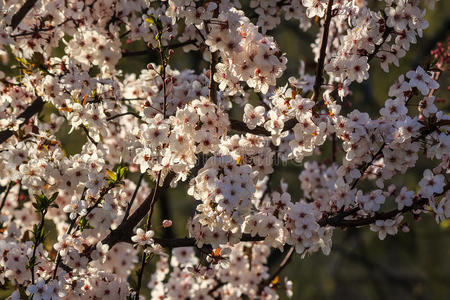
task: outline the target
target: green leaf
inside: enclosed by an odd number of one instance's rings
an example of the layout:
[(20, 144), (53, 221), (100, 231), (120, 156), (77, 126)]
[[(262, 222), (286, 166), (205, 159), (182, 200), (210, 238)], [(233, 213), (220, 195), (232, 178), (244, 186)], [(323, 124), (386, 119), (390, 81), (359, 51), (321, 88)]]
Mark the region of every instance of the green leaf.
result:
[(83, 216), (80, 220), (79, 224), (80, 230), (81, 232), (85, 230), (86, 229), (91, 229), (95, 228), (91, 226), (85, 216)]
[(157, 19), (153, 14), (151, 15), (147, 18), (144, 20), (150, 24), (155, 24), (156, 26), (157, 20)]
[(117, 175), (112, 171), (108, 169), (106, 170), (107, 174), (109, 180), (110, 178), (110, 180), (115, 182), (116, 180), (117, 182)]
[(52, 203), (55, 201), (58, 196), (58, 194), (60, 193), (56, 192), (50, 197), (49, 202)]
[(118, 172), (118, 176), (117, 176), (119, 181), (124, 178), (126, 174), (128, 171), (128, 167), (124, 166), (126, 167), (119, 168)]

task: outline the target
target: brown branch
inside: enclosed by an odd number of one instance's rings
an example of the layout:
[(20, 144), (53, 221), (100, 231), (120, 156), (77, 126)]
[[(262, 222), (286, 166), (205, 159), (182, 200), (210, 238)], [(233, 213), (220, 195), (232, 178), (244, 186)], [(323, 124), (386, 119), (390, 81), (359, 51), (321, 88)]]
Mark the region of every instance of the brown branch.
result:
[[(23, 111), (17, 118), (20, 119), (25, 119), (24, 122), (19, 125), (19, 128), (23, 126), (30, 118), (41, 111), (44, 105), (44, 102), (41, 97), (39, 97), (34, 100), (32, 104)], [(14, 131), (12, 131), (8, 129), (5, 130), (0, 132), (0, 144), (4, 143), (9, 138), (14, 135)]]
[(274, 279), (278, 276), (289, 263), (294, 252), (295, 248), (294, 246), (291, 246), (289, 250), (283, 260), (278, 267), (274, 273), (266, 280), (261, 282), (260, 286), (259, 287), (258, 294), (262, 294), (261, 293), (265, 287), (271, 284)]
[(105, 120), (110, 121), (117, 118), (128, 115), (132, 115), (137, 118), (140, 119), (142, 118), (137, 113), (129, 111), (130, 112), (121, 113), (107, 118), (107, 119)]
[[(230, 120), (231, 129), (239, 132), (250, 133), (255, 135), (266, 136), (271, 136), (271, 133), (261, 126), (258, 126), (253, 129), (248, 128), (248, 127), (245, 122), (237, 120)], [(289, 120), (284, 123), (283, 131), (287, 131), (293, 128), (298, 122), (295, 118)]]
[[(377, 213), (372, 216), (359, 219), (349, 220), (345, 220), (345, 217), (349, 216), (357, 212), (362, 208), (358, 207), (355, 207), (346, 211), (344, 211), (335, 216), (322, 219), (318, 221), (318, 224), (323, 227), (328, 225), (336, 227), (354, 227), (368, 225), (374, 223), (378, 220), (385, 220), (393, 218), (398, 215), (412, 210), (418, 209), (422, 209), (428, 202), (428, 198), (419, 198), (414, 202), (412, 206), (405, 207), (401, 210), (397, 209), (390, 211), (382, 213)], [(438, 194), (434, 194), (434, 197), (438, 197), (444, 195), (450, 188), (450, 183), (447, 183), (443, 189), (443, 192)]]
[(367, 61), (369, 63), (376, 55), (387, 39), (392, 31), (392, 28), (388, 27), (387, 26), (385, 30), (383, 33), (382, 38), (382, 42), (379, 44), (375, 46), (374, 53), (373, 51), (370, 55), (369, 53)]
[(81, 125), (81, 127), (85, 133), (90, 142), (94, 144), (94, 145), (98, 145), (98, 143), (91, 137), (87, 128), (85, 127), (87, 126)]
[[(107, 244), (110, 249), (118, 242), (126, 242), (131, 243), (131, 237), (133, 234), (134, 227), (139, 224), (146, 215), (150, 208), (151, 203), (153, 196), (151, 192), (141, 205), (133, 212), (128, 219), (123, 221), (118, 227), (110, 232), (106, 238), (102, 240), (102, 244)], [(159, 196), (159, 191), (162, 189), (167, 189), (175, 175), (174, 173), (169, 173), (166, 177), (161, 188), (154, 194), (157, 199)]]
[(5, 188), (4, 189), (5, 194), (4, 195), (1, 202), (0, 207), (0, 213), (3, 208), (6, 202), (7, 197), (11, 189), (14, 185), (14, 183), (13, 182), (9, 182)]
[(20, 23), (28, 13), (34, 6), (36, 4), (37, 0), (27, 0), (23, 5), (13, 16), (11, 21), (11, 25), (13, 29), (14, 30)]
[[(367, 225), (374, 223), (378, 220), (385, 220), (393, 218), (398, 214), (404, 213), (413, 210), (422, 208), (428, 201), (428, 199), (420, 198), (412, 206), (404, 208), (400, 210), (396, 209), (391, 211), (375, 214), (374, 216), (366, 217), (359, 219), (349, 220), (345, 220), (345, 218), (358, 212), (361, 208), (358, 206), (342, 212), (337, 215), (330, 217), (325, 217), (318, 221), (318, 224), (323, 227), (327, 226), (340, 227), (355, 227)], [(120, 224), (118, 229), (112, 231), (109, 236), (102, 241), (102, 243), (110, 245), (110, 248), (119, 242), (132, 243), (131, 238), (133, 228), (129, 229), (127, 225)], [(172, 239), (160, 238), (153, 238), (155, 242), (165, 248), (191, 247), (196, 245), (196, 242), (194, 238), (176, 238)], [(240, 242), (251, 242), (262, 241), (266, 238), (258, 236), (252, 236), (248, 234), (243, 234)], [(120, 227), (125, 227), (124, 234), (120, 234)], [(448, 184), (444, 190), (443, 195), (450, 187)]]
[(373, 155), (371, 160), (368, 163), (364, 164), (358, 168), (361, 172), (361, 176), (356, 179), (355, 180), (352, 184), (350, 190), (351, 188), (351, 190), (355, 188), (357, 184), (363, 176), (365, 171), (371, 166), (373, 162), (381, 156), (383, 155), (383, 150), (387, 144), (385, 143), (383, 143), (377, 152)]
[[(174, 44), (166, 46), (163, 47), (164, 50), (171, 49), (175, 49), (183, 47), (189, 45), (195, 45), (197, 41), (195, 40), (187, 40), (187, 41)], [(122, 57), (131, 57), (138, 56), (147, 55), (151, 53), (151, 49), (146, 49), (148, 50), (143, 50), (130, 52), (126, 52), (122, 53)]]
[(329, 30), (330, 25), (332, 16), (332, 10), (333, 0), (329, 0), (326, 11), (326, 15), (324, 23), (322, 36), (321, 41), (320, 52), (316, 71), (316, 75), (314, 84), (313, 89), (313, 93), (311, 99), (312, 101), (317, 102), (320, 92), (321, 87), (323, 80), (323, 73), (324, 65), (326, 54), (326, 49), (328, 40)]
[[(150, 204), (150, 208), (148, 212), (147, 222), (146, 227), (146, 231), (149, 231), (151, 227), (151, 220), (154, 209), (154, 206), (159, 197), (157, 199), (156, 195), (160, 193), (160, 185), (159, 187), (162, 171), (159, 171), (157, 177), (156, 184)], [(147, 255), (144, 248), (142, 250), (141, 266), (138, 273), (137, 287), (135, 300), (136, 299), (137, 300), (140, 298), (139, 295), (144, 271), (147, 261)]]
[(138, 191), (139, 191), (145, 173), (142, 173), (140, 176), (133, 194), (128, 204), (124, 215), (123, 220), (124, 221), (128, 218), (130, 211), (135, 199), (136, 199)]
[(216, 70), (216, 66), (219, 61), (219, 55), (218, 51), (214, 52), (211, 52), (210, 72), (209, 93), (209, 100), (213, 103), (217, 104), (217, 96), (218, 84), (214, 79), (214, 75)]
[[(400, 210), (397, 209), (387, 212), (375, 214), (374, 216), (351, 220), (346, 220), (342, 218), (338, 218), (335, 222), (331, 220), (334, 218), (323, 221), (318, 223), (321, 224), (326, 223), (326, 225), (330, 225), (336, 227), (355, 227), (367, 225), (374, 223), (379, 220), (384, 220), (391, 219), (395, 217), (400, 214), (416, 209), (421, 209), (428, 201), (429, 199), (421, 198), (412, 205), (413, 206), (405, 207)], [(355, 213), (361, 209), (358, 207), (352, 209), (345, 214), (350, 215), (349, 213)]]
[(253, 129), (248, 128), (247, 124), (243, 121), (235, 120), (231, 119), (233, 120), (230, 120), (231, 129), (240, 132), (250, 133), (252, 134), (265, 136), (269, 136), (272, 134), (262, 126), (258, 126)]
[(67, 19), (61, 23), (56, 25), (54, 25), (47, 27), (43, 28), (41, 23), (41, 28), (35, 28), (34, 30), (30, 31), (26, 31), (16, 34), (12, 34), (9, 36), (13, 38), (31, 35), (35, 36), (42, 32), (46, 32), (50, 31), (67, 23), (70, 21), (74, 22), (75, 26), (76, 25), (76, 21), (72, 18), (68, 18), (70, 19)]
[[(176, 238), (172, 239), (160, 238), (153, 238), (154, 241), (158, 244), (165, 248), (191, 247), (196, 246), (196, 240), (193, 238)], [(262, 241), (266, 238), (258, 236), (252, 236), (248, 234), (243, 234), (241, 240), (239, 241), (244, 242), (255, 242)], [(129, 242), (131, 243), (131, 239)]]
[[(215, 292), (223, 286), (225, 285), (225, 282), (221, 281), (217, 279), (216, 278), (217, 282), (216, 285), (210, 290), (208, 291), (208, 295), (213, 296), (214, 292)], [(217, 299), (221, 299), (219, 298), (214, 298)]]

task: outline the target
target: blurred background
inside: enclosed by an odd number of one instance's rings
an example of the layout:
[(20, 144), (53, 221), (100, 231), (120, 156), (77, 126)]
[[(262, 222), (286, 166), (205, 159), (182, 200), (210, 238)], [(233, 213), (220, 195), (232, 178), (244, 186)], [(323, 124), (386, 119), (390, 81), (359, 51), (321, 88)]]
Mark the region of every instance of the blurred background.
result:
[[(450, 299), (450, 223), (437, 224), (432, 215), (424, 216), (418, 223), (409, 214), (406, 219), (411, 229), (409, 233), (399, 233), (396, 237), (388, 236), (384, 241), (380, 241), (376, 233), (370, 231), (368, 227), (356, 229), (334, 230), (332, 253), (326, 257), (320, 251), (303, 259), (295, 254), (290, 264), (279, 277), (287, 276), (293, 281), (294, 299)], [(352, 106), (375, 117), (387, 98), (388, 89), (400, 75), (420, 65), (425, 65), (430, 56), (430, 52), (439, 41), (444, 42), (450, 33), (450, 1), (443, 0), (436, 3), (436, 9), (427, 11), (427, 19), (430, 25), (417, 45), (412, 45), (406, 56), (400, 60), (400, 67), (390, 66), (390, 73), (386, 73), (380, 68), (376, 59), (371, 63), (370, 79), (360, 84), (352, 84), (352, 95), (347, 98)], [(281, 25), (267, 34), (274, 36), (281, 50), (287, 54), (288, 67), (283, 77), (278, 80), (278, 86), (286, 85), (288, 77), (298, 75), (299, 61), (304, 59), (307, 73), (314, 74), (315, 66), (310, 45), (314, 40), (319, 27), (316, 22), (307, 33), (300, 30), (297, 22), (282, 20)], [(176, 221), (171, 229), (165, 231), (166, 237), (182, 237), (188, 234), (184, 226), (188, 217), (193, 215), (197, 203), (186, 194), (187, 184), (179, 184), (177, 188), (167, 191), (158, 202), (154, 220), (163, 220), (169, 216)], [(298, 176), (303, 168), (301, 164), (287, 164), (277, 168), (270, 184), (271, 190), (279, 190), (282, 177), (289, 185), (289, 191), (295, 201), (301, 197)], [(197, 73), (210, 66), (202, 58), (201, 54), (192, 52), (186, 53), (178, 48), (170, 61), (171, 69), (194, 69)], [(148, 55), (122, 58), (117, 66), (126, 73), (138, 73), (150, 62), (159, 63), (157, 54), (149, 51)], [(416, 167), (405, 175), (395, 176), (392, 182), (399, 187), (406, 186), (410, 189), (415, 190), (425, 168), (434, 165), (427, 161), (420, 161)], [(58, 134), (68, 154), (77, 153), (85, 139), (84, 135), (76, 131), (68, 135), (69, 128), (66, 124)], [(441, 88), (435, 95), (448, 100), (448, 75), (442, 75), (439, 81)], [(283, 253), (275, 249), (270, 257), (270, 265), (275, 269), (283, 257)], [(147, 49), (143, 42), (133, 42), (124, 47), (134, 51)], [(15, 73), (10, 64), (0, 64), (0, 69), (8, 75)], [(236, 106), (232, 112), (235, 118), (242, 118), (242, 108)], [(440, 104), (440, 108), (449, 112), (448, 101)], [(55, 50), (55, 55), (63, 55), (63, 47)], [(151, 274), (154, 264), (147, 270), (146, 279)], [(250, 15), (247, 1), (243, 1), (248, 16)], [(384, 206), (385, 211), (394, 207), (392, 203)], [(367, 185), (372, 186), (370, 182), (365, 181), (361, 186)], [(325, 150), (324, 155), (330, 157)]]

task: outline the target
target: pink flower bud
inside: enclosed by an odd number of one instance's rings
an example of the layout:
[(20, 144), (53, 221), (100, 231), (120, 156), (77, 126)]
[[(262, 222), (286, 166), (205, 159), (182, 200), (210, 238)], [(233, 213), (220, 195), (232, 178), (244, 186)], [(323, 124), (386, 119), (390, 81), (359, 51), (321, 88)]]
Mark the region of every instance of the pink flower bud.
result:
[(172, 226), (172, 221), (170, 220), (163, 220), (162, 225), (164, 228), (168, 228)]
[(401, 226), (401, 230), (406, 233), (410, 231), (409, 226), (408, 227), (407, 223), (403, 223)]

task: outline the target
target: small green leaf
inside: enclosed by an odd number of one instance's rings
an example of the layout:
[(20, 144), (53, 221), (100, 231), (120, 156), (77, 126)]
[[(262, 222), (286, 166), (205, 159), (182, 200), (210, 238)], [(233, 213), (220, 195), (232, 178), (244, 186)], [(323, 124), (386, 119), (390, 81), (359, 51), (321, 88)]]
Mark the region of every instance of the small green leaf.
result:
[(85, 216), (83, 216), (80, 220), (79, 224), (80, 230), (81, 232), (85, 230), (86, 229), (91, 229), (95, 228), (91, 226)]
[(119, 181), (123, 179), (128, 171), (128, 167), (124, 166), (126, 167), (119, 168), (118, 172), (118, 176), (117, 176)]
[(52, 203), (55, 201), (58, 196), (58, 194), (60, 193), (56, 192), (50, 197), (49, 202)]
[(117, 182), (117, 175), (112, 171), (108, 169), (107, 168), (107, 172), (106, 170), (108, 176), (108, 180), (109, 178), (110, 180), (115, 182), (116, 180)]
[(157, 22), (157, 19), (153, 14), (151, 15), (147, 18), (144, 20), (150, 24), (155, 24), (156, 26)]

